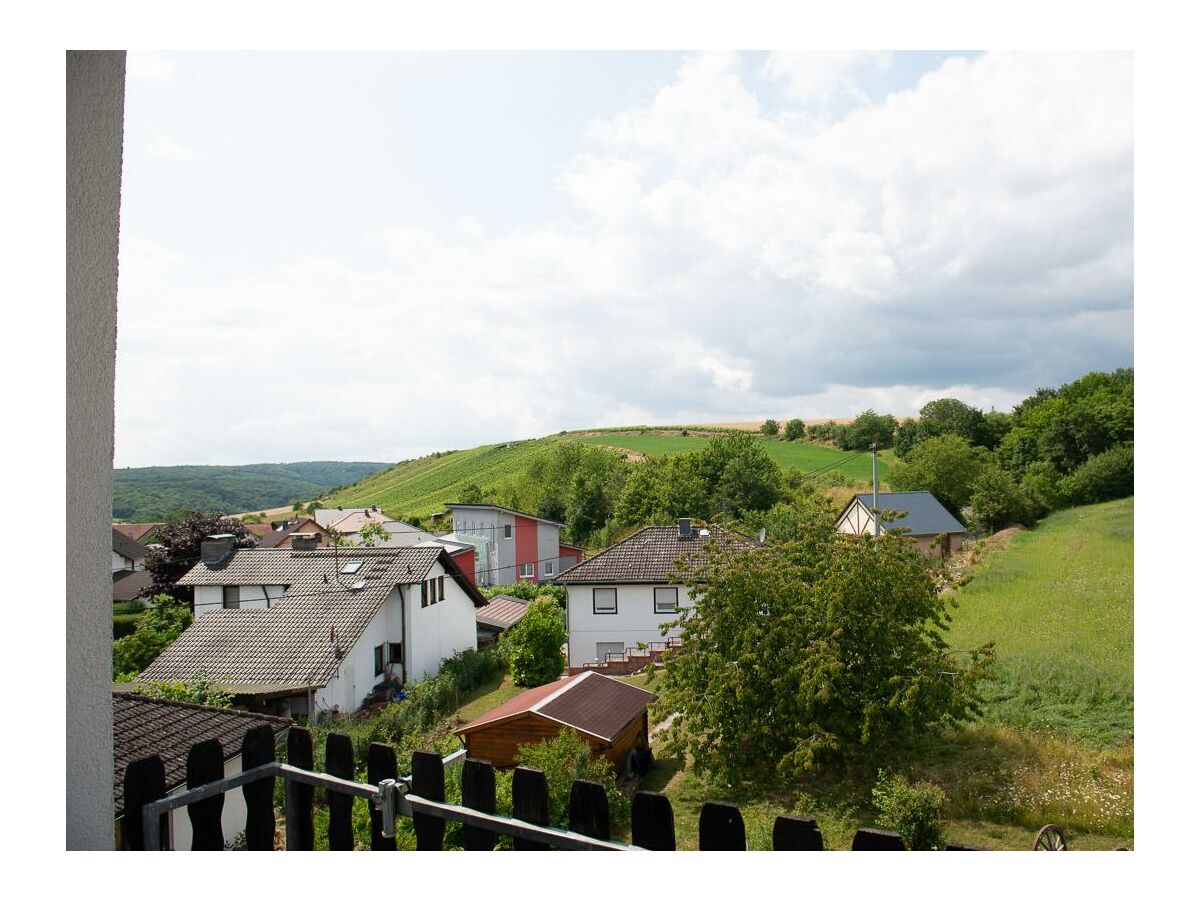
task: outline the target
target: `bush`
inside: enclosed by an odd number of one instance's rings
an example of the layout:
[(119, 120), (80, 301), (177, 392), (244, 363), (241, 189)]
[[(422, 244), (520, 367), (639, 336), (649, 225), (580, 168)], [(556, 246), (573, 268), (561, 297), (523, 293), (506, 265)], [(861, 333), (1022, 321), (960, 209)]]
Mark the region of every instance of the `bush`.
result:
[(1091, 457), (1060, 482), (1063, 496), (1071, 505), (1090, 504), (1132, 496), (1134, 492), (1134, 451), (1132, 445), (1122, 445)]
[(136, 629), (137, 624), (141, 617), (141, 614), (113, 614), (113, 640), (125, 637), (132, 634)]
[(192, 681), (157, 681), (139, 682), (133, 690), (137, 693), (152, 697), (186, 702), (222, 708), (230, 708), (232, 704), (232, 696), (206, 679), (200, 679)]
[(532, 582), (518, 582), (513, 584), (484, 586), (478, 588), (484, 597), (490, 599), (499, 595), (504, 595), (531, 602), (541, 596), (549, 596), (556, 600), (565, 609), (566, 595), (566, 590), (564, 586), (556, 584), (540, 584)]
[(137, 617), (138, 621), (133, 632), (114, 641), (112, 651), (112, 671), (114, 677), (140, 673), (193, 621), (191, 610), (168, 595), (162, 594), (154, 597), (152, 607)]
[(972, 492), (969, 499), (971, 510), (971, 523), (976, 529), (990, 533), (1015, 523), (1027, 524), (1031, 521), (1024, 497), (1009, 474), (994, 464), (988, 464), (971, 485)]
[(769, 437), (778, 435), (780, 431), (780, 426), (777, 420), (772, 419), (768, 419), (763, 422), (760, 430), (765, 435)]
[(1064, 502), (1061, 483), (1063, 479), (1052, 463), (1045, 461), (1038, 461), (1027, 466), (1020, 484), (1020, 489), (1035, 518), (1039, 518), (1061, 507)]
[(877, 782), (872, 791), (872, 800), (879, 813), (876, 822), (877, 826), (897, 832), (910, 850), (935, 850), (943, 844), (940, 822), (948, 798), (939, 787), (929, 782), (911, 783), (900, 774), (887, 775), (880, 769)]
[(563, 728), (554, 739), (521, 746), (516, 755), (518, 764), (539, 769), (545, 774), (549, 791), (550, 807), (550, 825), (567, 829), (569, 822), (569, 801), (572, 782), (578, 779), (598, 782), (603, 786), (608, 799), (610, 826), (614, 830), (629, 821), (630, 800), (618, 789), (612, 765), (605, 759), (591, 759), (591, 750), (587, 743), (573, 731)]
[(789, 420), (785, 425), (784, 434), (784, 440), (789, 441), (795, 441), (803, 438), (805, 433), (805, 426), (802, 420), (794, 418)]
[(552, 681), (562, 674), (564, 661), (561, 649), (567, 638), (562, 609), (553, 598), (545, 597), (531, 601), (525, 614), (502, 638), (500, 643), (515, 683), (524, 686), (535, 686)]

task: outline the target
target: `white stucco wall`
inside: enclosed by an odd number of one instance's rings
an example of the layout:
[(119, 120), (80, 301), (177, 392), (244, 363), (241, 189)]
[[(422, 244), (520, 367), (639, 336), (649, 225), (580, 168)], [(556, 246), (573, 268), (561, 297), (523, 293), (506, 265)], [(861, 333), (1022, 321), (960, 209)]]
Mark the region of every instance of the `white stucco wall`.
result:
[[(476, 648), (475, 608), (468, 594), (448, 575), (445, 579), (445, 601), (422, 608), (420, 604), (420, 585), (408, 586), (406, 602), (410, 627), (406, 650), (410, 680), (418, 681), (437, 673), (443, 660), (461, 650)], [(446, 574), (439, 561), (431, 571), (431, 578)]]
[(103, 570), (104, 549), (111, 551), (111, 529), (118, 248), (125, 75), (125, 51), (70, 51), (65, 54), (66, 196), (65, 463), (66, 558), (65, 711), (65, 844), (68, 849), (114, 849), (112, 785), (113, 755), (111, 680), (111, 574)]
[[(246, 821), (246, 807), (243, 791), (239, 788), (225, 792), (221, 816), (222, 832), (227, 849), (245, 829)], [(186, 807), (172, 811), (169, 818), (171, 849), (178, 851), (190, 851), (192, 838), (191, 822)], [(224, 768), (224, 776), (228, 778), (241, 772), (241, 758), (239, 754), (226, 761)], [(185, 783), (167, 794), (173, 796), (184, 792), (187, 788)]]
[[(238, 587), (240, 609), (267, 609), (285, 595), (286, 585), (243, 585)], [(196, 618), (215, 610), (223, 609), (224, 591), (223, 586), (201, 585), (194, 588), (194, 611)]]
[(355, 644), (348, 651), (334, 676), (327, 685), (315, 692), (316, 705), (318, 709), (332, 708), (335, 704), (343, 712), (356, 710), (366, 695), (386, 676), (374, 674), (374, 647), (385, 644), (385, 673), (387, 664), (386, 643), (403, 641), (404, 628), (401, 616), (401, 589), (395, 587)]
[[(596, 643), (622, 642), (627, 649), (639, 643), (661, 642), (668, 636), (679, 636), (680, 630), (676, 627), (670, 628), (664, 637), (659, 625), (676, 620), (678, 614), (655, 614), (654, 609), (654, 584), (619, 584), (615, 585), (567, 585), (568, 604), (569, 650), (568, 665), (577, 666), (597, 659)], [(593, 609), (593, 588), (615, 588), (617, 592), (617, 614), (594, 614)], [(689, 608), (694, 602), (683, 585), (678, 585), (678, 596), (680, 608)]]

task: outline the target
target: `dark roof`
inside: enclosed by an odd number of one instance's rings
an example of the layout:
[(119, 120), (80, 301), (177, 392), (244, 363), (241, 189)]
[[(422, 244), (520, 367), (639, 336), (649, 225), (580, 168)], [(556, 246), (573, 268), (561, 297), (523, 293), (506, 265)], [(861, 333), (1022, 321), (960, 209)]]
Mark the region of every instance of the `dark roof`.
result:
[(147, 551), (147, 547), (114, 526), (112, 528), (112, 550), (126, 558), (136, 561), (145, 558)]
[(120, 570), (112, 573), (113, 579), (113, 602), (124, 602), (142, 597), (152, 585), (153, 579), (150, 571), (140, 570), (136, 571), (126, 570)]
[(565, 523), (510, 509), (493, 504), (451, 503), (446, 503), (446, 507), (451, 510), (458, 508), (465, 509), (488, 509), (495, 510), (553, 525), (561, 528), (565, 528)]
[[(665, 526), (648, 526), (608, 548), (599, 554), (566, 570), (553, 580), (557, 583), (620, 583), (639, 582), (658, 583), (678, 581), (691, 575), (707, 557), (709, 552), (716, 550), (752, 550), (756, 545), (749, 538), (714, 525), (707, 528), (709, 535), (701, 536), (699, 527), (693, 525), (692, 538), (680, 538), (677, 525)], [(676, 562), (683, 562), (682, 573)]]
[(318, 525), (315, 519), (309, 517), (285, 521), (279, 529), (271, 525), (263, 537), (259, 546), (264, 549), (276, 548), (291, 535), (298, 532), (311, 531), (320, 534), (326, 534), (325, 529)]
[(116, 817), (123, 814), (123, 780), (127, 766), (135, 760), (156, 754), (161, 757), (165, 770), (167, 791), (186, 783), (186, 758), (191, 745), (214, 737), (221, 742), (226, 760), (239, 754), (243, 737), (247, 731), (262, 724), (269, 724), (277, 735), (291, 725), (290, 719), (149, 697), (135, 693), (114, 693), (112, 697), (113, 709), (114, 767), (113, 794)]
[(112, 527), (135, 541), (142, 541), (164, 523), (158, 522), (150, 523), (114, 523)]
[[(236, 693), (255, 693), (326, 685), (341, 662), (334, 652), (335, 646), (347, 654), (396, 585), (420, 583), (438, 560), (478, 607), (487, 602), (441, 547), (368, 548), (356, 547), (337, 551), (339, 567), (352, 560), (364, 561), (364, 566), (351, 576), (332, 577), (334, 550), (236, 549), (225, 561), (213, 567), (200, 563), (179, 580), (179, 585), (288, 585), (286, 595), (268, 609), (225, 609), (210, 611), (196, 620), (142, 673), (139, 680), (185, 680), (204, 676)], [(366, 582), (360, 590), (349, 589), (350, 579)]]
[(478, 624), (503, 630), (507, 630), (523, 617), (528, 608), (527, 602), (507, 595), (497, 595), (490, 600), (486, 606), (476, 610), (476, 619)]
[(473, 732), (500, 720), (527, 713), (554, 721), (610, 742), (633, 720), (642, 714), (653, 697), (652, 693), (593, 671), (588, 671), (529, 690), (458, 729), (457, 733)]
[[(966, 532), (965, 527), (928, 491), (907, 492), (880, 492), (878, 506), (881, 511), (894, 510), (906, 512), (905, 516), (889, 521), (880, 521), (880, 528), (885, 531), (891, 531), (906, 526), (910, 535), (924, 535)], [(847, 510), (856, 500), (862, 503), (869, 512), (873, 506), (873, 493), (860, 493), (846, 506)]]

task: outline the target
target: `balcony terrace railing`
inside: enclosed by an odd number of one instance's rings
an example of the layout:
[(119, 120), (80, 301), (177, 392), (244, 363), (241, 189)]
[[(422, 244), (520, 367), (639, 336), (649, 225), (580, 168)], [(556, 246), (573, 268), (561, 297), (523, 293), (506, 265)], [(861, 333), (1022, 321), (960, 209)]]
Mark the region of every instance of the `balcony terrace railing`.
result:
[[(187, 759), (188, 789), (167, 797), (163, 764), (157, 755), (137, 760), (127, 767), (122, 842), (126, 850), (161, 850), (169, 847), (168, 813), (186, 806), (192, 829), (192, 849), (221, 849), (226, 845), (221, 820), (224, 793), (241, 789), (246, 805), (245, 842), (249, 850), (275, 850), (276, 828), (274, 794), (276, 778), (285, 781), (285, 838), (287, 850), (313, 850), (315, 788), (327, 791), (329, 849), (353, 850), (352, 807), (356, 799), (366, 800), (370, 809), (372, 850), (396, 850), (396, 816), (412, 818), (418, 850), (443, 850), (446, 822), (461, 822), (465, 850), (493, 850), (500, 835), (510, 836), (515, 850), (542, 850), (554, 847), (568, 850), (665, 851), (676, 850), (674, 815), (669, 799), (660, 793), (636, 792), (631, 806), (631, 844), (611, 841), (607, 796), (601, 784), (580, 779), (573, 783), (569, 800), (569, 831), (549, 825), (549, 794), (545, 774), (534, 768), (518, 767), (512, 776), (512, 817), (496, 815), (495, 771), (489, 763), (467, 758), (465, 749), (443, 759), (437, 753), (415, 752), (410, 776), (400, 777), (394, 748), (377, 742), (369, 746), (366, 783), (354, 779), (353, 747), (347, 734), (329, 734), (326, 746), (326, 773), (314, 772), (312, 736), (306, 727), (290, 727), (287, 740), (287, 762), (278, 762), (271, 727), (263, 725), (246, 732), (241, 749), (243, 771), (224, 778), (224, 750), (216, 739), (193, 745)], [(733, 804), (705, 802), (699, 816), (699, 850), (746, 850), (746, 833), (741, 813)], [(773, 825), (773, 850), (824, 850), (821, 832), (814, 820), (780, 815)], [(853, 850), (904, 850), (903, 841), (893, 832), (863, 828), (854, 836)], [(462, 805), (445, 803), (445, 773), (453, 766), (462, 766)], [(953, 844), (945, 849), (978, 849)]]

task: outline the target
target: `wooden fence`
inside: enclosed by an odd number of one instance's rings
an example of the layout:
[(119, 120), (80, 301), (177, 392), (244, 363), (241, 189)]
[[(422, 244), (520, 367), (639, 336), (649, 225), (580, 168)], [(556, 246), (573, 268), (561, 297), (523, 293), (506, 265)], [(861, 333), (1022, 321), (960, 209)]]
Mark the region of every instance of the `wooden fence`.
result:
[[(122, 847), (136, 851), (168, 848), (167, 813), (186, 805), (192, 831), (192, 850), (224, 848), (221, 818), (225, 792), (241, 788), (247, 809), (245, 840), (249, 850), (275, 850), (276, 825), (273, 800), (276, 778), (284, 778), (286, 849), (311, 850), (314, 846), (314, 796), (317, 786), (327, 790), (329, 850), (351, 850), (354, 846), (352, 808), (356, 797), (370, 804), (371, 850), (396, 850), (395, 816), (412, 817), (418, 850), (442, 850), (447, 820), (463, 823), (462, 840), (467, 850), (493, 850), (500, 835), (510, 835), (515, 850), (572, 849), (576, 850), (667, 851), (676, 850), (675, 816), (669, 798), (659, 793), (640, 791), (632, 797), (630, 845), (611, 841), (608, 800), (603, 787), (594, 781), (575, 780), (569, 796), (569, 830), (551, 827), (549, 794), (545, 775), (535, 768), (517, 767), (512, 776), (512, 817), (497, 816), (495, 772), (490, 763), (464, 758), (465, 750), (444, 760), (436, 753), (414, 752), (409, 776), (401, 779), (394, 747), (379, 743), (369, 745), (366, 783), (356, 781), (352, 741), (347, 735), (334, 733), (326, 739), (326, 773), (315, 772), (312, 736), (307, 728), (291, 727), (287, 737), (287, 763), (277, 762), (273, 731), (266, 724), (247, 731), (241, 747), (242, 773), (224, 778), (224, 750), (216, 739), (192, 745), (187, 760), (187, 791), (167, 798), (163, 763), (157, 755), (133, 761), (125, 772)], [(699, 850), (747, 850), (745, 827), (740, 810), (730, 803), (705, 802), (699, 816)], [(823, 850), (821, 830), (813, 819), (782, 815), (775, 819), (772, 840), (774, 850)], [(905, 850), (899, 834), (864, 827), (853, 838), (852, 850)], [(445, 803), (446, 763), (462, 764), (462, 805)], [(945, 849), (968, 850), (976, 848), (953, 844)]]

